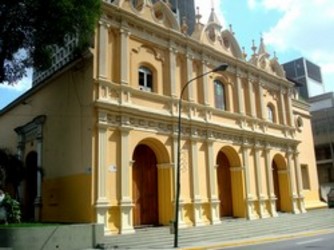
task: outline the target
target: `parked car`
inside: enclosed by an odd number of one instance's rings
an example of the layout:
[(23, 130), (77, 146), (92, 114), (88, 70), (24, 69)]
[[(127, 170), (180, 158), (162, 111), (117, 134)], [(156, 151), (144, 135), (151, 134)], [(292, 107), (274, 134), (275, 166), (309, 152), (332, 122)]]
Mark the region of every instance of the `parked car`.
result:
[(329, 208), (333, 208), (334, 206), (334, 188), (331, 188), (327, 195), (328, 205)]

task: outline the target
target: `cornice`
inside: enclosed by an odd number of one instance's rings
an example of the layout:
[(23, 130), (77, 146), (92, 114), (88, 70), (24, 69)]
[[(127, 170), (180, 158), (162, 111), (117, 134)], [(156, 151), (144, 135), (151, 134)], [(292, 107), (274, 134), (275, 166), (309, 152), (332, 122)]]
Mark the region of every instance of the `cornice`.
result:
[(187, 51), (191, 51), (191, 55), (197, 60), (202, 60), (204, 54), (205, 56), (205, 60), (212, 66), (218, 65), (224, 62), (229, 64), (228, 73), (236, 73), (238, 67), (239, 72), (245, 72), (252, 75), (256, 78), (261, 78), (268, 88), (274, 89), (279, 88), (275, 86), (282, 86), (285, 88), (290, 88), (294, 85), (284, 78), (271, 74), (263, 70), (248, 62), (225, 53), (223, 50), (219, 51), (207, 44), (202, 43), (189, 36), (183, 34), (175, 30), (171, 29), (150, 21), (143, 18), (139, 18), (136, 14), (124, 10), (114, 5), (108, 4), (104, 4), (103, 10), (107, 11), (103, 21), (106, 21), (105, 17), (107, 17), (111, 27), (118, 28), (123, 27), (125, 23), (132, 36), (136, 37), (136, 39), (142, 40), (146, 43), (148, 42), (153, 44), (158, 47), (168, 50), (170, 47), (171, 41), (173, 41), (173, 48), (179, 52), (177, 53), (187, 54)]

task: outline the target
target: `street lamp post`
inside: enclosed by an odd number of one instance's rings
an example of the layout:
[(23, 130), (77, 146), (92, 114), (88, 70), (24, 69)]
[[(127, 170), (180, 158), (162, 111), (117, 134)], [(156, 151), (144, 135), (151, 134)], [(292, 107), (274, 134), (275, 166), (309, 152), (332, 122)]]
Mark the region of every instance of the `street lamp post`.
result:
[(228, 65), (229, 64), (224, 63), (215, 68), (210, 71), (206, 72), (191, 79), (184, 85), (181, 91), (179, 99), (178, 120), (178, 133), (177, 158), (176, 179), (176, 187), (175, 206), (175, 210), (174, 231), (174, 247), (177, 248), (178, 246), (178, 235), (179, 213), (179, 209), (180, 187), (180, 170), (181, 144), (181, 123), (182, 101), (182, 97), (185, 90), (189, 84), (195, 80), (213, 72), (225, 71), (227, 69)]

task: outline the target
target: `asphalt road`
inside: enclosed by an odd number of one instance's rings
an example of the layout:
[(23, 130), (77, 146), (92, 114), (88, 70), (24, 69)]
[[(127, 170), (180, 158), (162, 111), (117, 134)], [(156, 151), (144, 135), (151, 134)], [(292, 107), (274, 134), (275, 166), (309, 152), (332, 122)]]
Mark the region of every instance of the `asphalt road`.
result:
[(289, 249), (298, 250), (313, 249), (330, 250), (334, 250), (334, 232), (329, 233), (316, 235), (308, 237), (296, 238), (288, 240), (283, 240), (271, 242), (270, 243), (258, 244), (243, 246), (233, 247), (223, 248), (226, 249), (259, 250), (284, 250)]

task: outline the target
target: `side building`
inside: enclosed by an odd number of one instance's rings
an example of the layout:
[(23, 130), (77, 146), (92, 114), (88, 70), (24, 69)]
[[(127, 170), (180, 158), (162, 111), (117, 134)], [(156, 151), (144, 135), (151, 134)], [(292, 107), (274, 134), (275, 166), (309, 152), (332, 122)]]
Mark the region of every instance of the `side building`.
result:
[(312, 124), (316, 156), (317, 165), (318, 171), (319, 182), (321, 186), (321, 194), (323, 199), (327, 200), (326, 194), (328, 193), (330, 186), (334, 187), (334, 126), (333, 128), (334, 120), (334, 93), (332, 92), (327, 93), (309, 98), (309, 102), (311, 106)]
[[(102, 16), (96, 29), (94, 46), (81, 58), (73, 60), (34, 87), (0, 112), (1, 135), (0, 142), (15, 150), (26, 163), (33, 178), (26, 180), (21, 186), (27, 217), (42, 221), (73, 222), (96, 222), (105, 224), (105, 233), (135, 233), (135, 228), (150, 225), (168, 225), (173, 218), (175, 212), (179, 213), (180, 227), (186, 227), (222, 223), (223, 216), (256, 219), (279, 216), (279, 212), (304, 213), (309, 209), (325, 206), (320, 201), (309, 109), (309, 105), (295, 98), (294, 84), (286, 79), (284, 72), (276, 57), (270, 58), (262, 38), (258, 49), (253, 46), (253, 54), (248, 61), (230, 29), (223, 29), (213, 9), (206, 25), (198, 17), (192, 34), (188, 35), (188, 25), (179, 22), (169, 4), (164, 1), (143, 1), (140, 5), (128, 0), (102, 2)], [(176, 175), (179, 95), (186, 83), (195, 78), (186, 90), (182, 99), (181, 123), (181, 190), (179, 211), (175, 211), (175, 183)], [(230, 65), (226, 71), (204, 74), (223, 63)]]
[(309, 98), (325, 93), (324, 83), (323, 82), (320, 67), (307, 59), (302, 57), (285, 63), (282, 65), (286, 73), (287, 78), (298, 82), (299, 84), (297, 87), (300, 97), (307, 101)]

